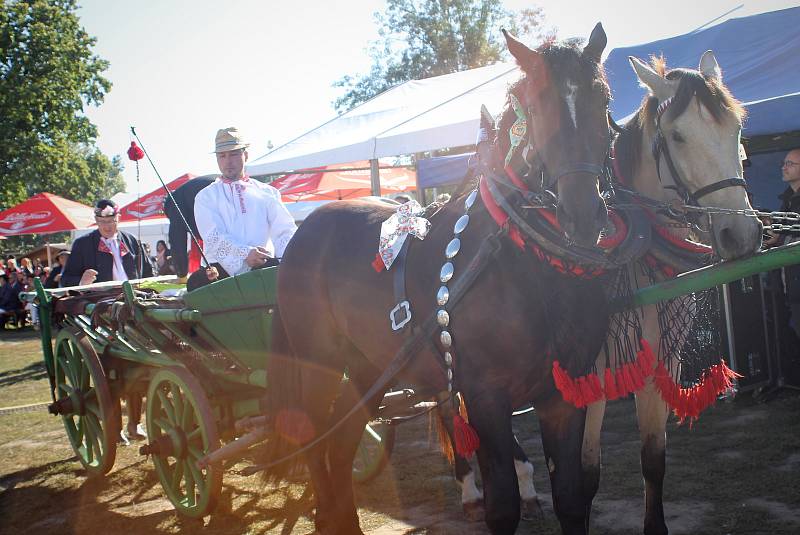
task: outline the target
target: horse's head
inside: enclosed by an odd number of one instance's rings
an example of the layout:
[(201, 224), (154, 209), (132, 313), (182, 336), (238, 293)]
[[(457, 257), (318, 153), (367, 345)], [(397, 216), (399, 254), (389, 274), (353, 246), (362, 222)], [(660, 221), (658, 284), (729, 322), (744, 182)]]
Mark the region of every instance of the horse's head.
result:
[[(527, 178), (532, 186), (539, 179), (537, 171), (543, 170), (544, 187), (557, 193), (558, 203), (557, 213), (560, 226), (570, 238), (581, 245), (595, 245), (607, 221), (606, 207), (599, 191), (599, 178), (602, 173), (610, 142), (607, 115), (609, 92), (600, 60), (607, 41), (602, 25), (597, 23), (585, 48), (580, 48), (574, 44), (548, 43), (533, 51), (504, 31), (510, 53), (514, 56), (525, 76), (510, 89), (509, 106), (516, 109), (504, 115), (500, 125), (501, 132), (513, 129), (519, 116), (524, 114), (527, 125), (527, 144), (533, 156), (525, 155), (531, 166)], [(501, 155), (506, 155), (509, 142), (501, 138)]]
[[(644, 147), (651, 147), (660, 184), (651, 178), (650, 193), (665, 198), (673, 197), (676, 193), (685, 201), (699, 206), (735, 209), (752, 209), (745, 189), (739, 150), (741, 127), (744, 111), (722, 83), (721, 72), (713, 53), (708, 51), (701, 57), (699, 70), (677, 69), (667, 71), (663, 59), (654, 59), (650, 66), (635, 58), (629, 58), (637, 77), (651, 91), (637, 117), (640, 128), (644, 134)], [(733, 214), (711, 213), (711, 231), (713, 248), (724, 259), (737, 258), (757, 251), (761, 245), (762, 226), (757, 218)]]

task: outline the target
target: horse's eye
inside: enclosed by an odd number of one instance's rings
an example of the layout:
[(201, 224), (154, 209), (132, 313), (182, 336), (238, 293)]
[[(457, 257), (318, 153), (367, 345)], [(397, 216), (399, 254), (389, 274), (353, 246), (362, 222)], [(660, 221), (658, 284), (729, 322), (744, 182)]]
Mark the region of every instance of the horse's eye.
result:
[(682, 143), (686, 141), (685, 140), (681, 134), (677, 131), (672, 131), (671, 136), (672, 140), (678, 143)]

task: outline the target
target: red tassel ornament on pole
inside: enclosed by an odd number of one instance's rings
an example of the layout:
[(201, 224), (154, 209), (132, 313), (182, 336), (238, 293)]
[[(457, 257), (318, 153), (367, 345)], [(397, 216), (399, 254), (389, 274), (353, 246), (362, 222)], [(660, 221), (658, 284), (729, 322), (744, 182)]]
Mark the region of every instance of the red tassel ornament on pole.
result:
[(144, 158), (144, 153), (142, 149), (137, 145), (135, 141), (131, 141), (131, 145), (127, 152), (127, 154), (130, 160), (137, 162), (143, 158)]

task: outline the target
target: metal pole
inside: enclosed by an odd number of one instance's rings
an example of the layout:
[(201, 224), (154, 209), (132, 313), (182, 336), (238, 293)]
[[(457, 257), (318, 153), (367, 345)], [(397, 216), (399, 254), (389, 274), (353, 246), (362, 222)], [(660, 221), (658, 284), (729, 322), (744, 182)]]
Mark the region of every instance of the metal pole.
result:
[(620, 310), (648, 305), (697, 291), (703, 290), (744, 278), (758, 273), (765, 272), (788, 265), (800, 263), (800, 242), (771, 249), (741, 260), (727, 261), (678, 275), (678, 277), (640, 289), (629, 298), (616, 300), (611, 305), (613, 310)]
[(381, 195), (379, 163), (377, 159), (370, 159), (370, 175), (371, 191), (371, 195), (378, 197)]

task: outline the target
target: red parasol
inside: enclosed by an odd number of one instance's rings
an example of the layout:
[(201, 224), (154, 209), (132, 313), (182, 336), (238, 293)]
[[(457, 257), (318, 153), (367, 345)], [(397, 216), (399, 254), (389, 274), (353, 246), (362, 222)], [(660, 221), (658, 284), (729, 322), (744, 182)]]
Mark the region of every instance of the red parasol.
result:
[(39, 193), (25, 201), (0, 213), (0, 235), (9, 236), (31, 234), (45, 234), (87, 228), (94, 224), (94, 214), (92, 208), (77, 202), (66, 199), (50, 193)]
[[(155, 190), (131, 202), (120, 209), (120, 221), (124, 222), (165, 217), (163, 211), (163, 205), (167, 194), (163, 187), (160, 187)], [(187, 173), (170, 182), (166, 185), (169, 190), (173, 191), (196, 176), (192, 174)]]
[[(364, 161), (345, 164), (340, 164), (317, 168), (308, 173), (290, 174), (273, 181), (270, 185), (279, 190), (284, 201), (303, 201), (349, 199), (367, 196), (371, 195), (370, 175), (369, 162)], [(406, 168), (380, 168), (381, 184), (381, 194), (398, 193), (416, 189), (416, 172)], [(340, 169), (340, 171), (312, 172), (318, 170)]]

